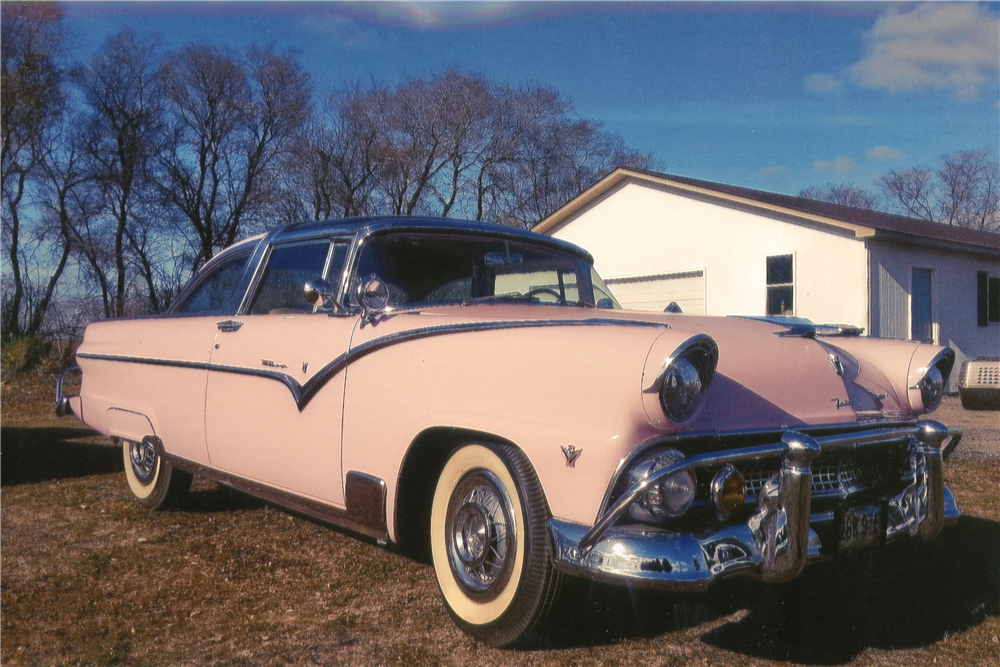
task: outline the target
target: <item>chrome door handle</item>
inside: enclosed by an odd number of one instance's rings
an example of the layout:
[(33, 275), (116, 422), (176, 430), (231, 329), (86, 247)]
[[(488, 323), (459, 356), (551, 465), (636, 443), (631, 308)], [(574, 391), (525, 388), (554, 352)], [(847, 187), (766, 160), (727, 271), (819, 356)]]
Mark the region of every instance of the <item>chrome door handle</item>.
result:
[(225, 320), (217, 323), (217, 327), (220, 331), (225, 332), (234, 332), (239, 330), (242, 326), (244, 322), (233, 320)]

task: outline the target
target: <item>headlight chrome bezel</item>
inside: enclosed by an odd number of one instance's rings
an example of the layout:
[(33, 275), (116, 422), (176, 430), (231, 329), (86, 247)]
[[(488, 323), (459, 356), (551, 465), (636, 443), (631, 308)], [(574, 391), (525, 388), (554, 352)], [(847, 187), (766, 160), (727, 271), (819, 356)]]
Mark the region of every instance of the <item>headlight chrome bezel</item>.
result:
[(708, 334), (698, 334), (686, 340), (668, 356), (659, 372), (646, 390), (658, 393), (660, 406), (665, 416), (673, 423), (683, 423), (695, 416), (703, 404), (709, 386), (714, 376), (719, 356), (718, 344)]
[[(922, 369), (918, 380), (909, 387), (911, 407), (918, 412), (930, 413), (939, 407), (943, 399), (948, 379), (955, 362), (955, 352), (950, 348), (945, 348), (936, 355)], [(919, 405), (914, 405), (915, 399), (919, 400)]]
[[(683, 516), (691, 506), (697, 493), (697, 481), (693, 471), (684, 470), (658, 481), (640, 495), (629, 507), (629, 514), (633, 518), (646, 523), (659, 524)], [(649, 477), (652, 473), (678, 462), (684, 458), (683, 452), (673, 449), (661, 449), (647, 455), (632, 467), (629, 476), (630, 487)]]

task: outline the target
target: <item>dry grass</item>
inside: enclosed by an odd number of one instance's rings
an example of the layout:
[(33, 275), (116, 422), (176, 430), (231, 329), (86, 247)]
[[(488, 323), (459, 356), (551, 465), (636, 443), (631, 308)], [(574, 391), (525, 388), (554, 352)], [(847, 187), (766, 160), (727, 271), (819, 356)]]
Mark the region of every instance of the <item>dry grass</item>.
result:
[(1000, 479), (997, 413), (964, 413), (951, 398), (939, 415), (967, 429), (967, 441), (948, 464), (948, 478), (966, 515), (931, 544), (917, 544), (812, 567), (789, 586), (766, 587), (747, 580), (726, 582), (706, 596), (688, 599), (581, 584), (574, 587), (559, 616), (563, 621), (527, 651), (488, 650), (459, 632), (442, 607), (430, 567), (346, 534), (199, 482), (183, 510), (148, 514), (134, 505), (122, 478), (120, 452), (97, 442), (73, 420), (51, 417), (51, 380), (39, 377), (6, 382), (3, 388), (2, 533), (2, 642), (0, 656), (4, 665), (715, 665), (1000, 665)]

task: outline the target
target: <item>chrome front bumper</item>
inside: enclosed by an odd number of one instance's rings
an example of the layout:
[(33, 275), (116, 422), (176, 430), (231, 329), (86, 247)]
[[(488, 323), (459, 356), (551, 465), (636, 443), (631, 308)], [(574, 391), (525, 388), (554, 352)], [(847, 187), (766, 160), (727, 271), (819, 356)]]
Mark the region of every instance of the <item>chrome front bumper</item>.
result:
[[(811, 513), (811, 462), (821, 452), (883, 445), (909, 438), (909, 468), (906, 475), (907, 486), (895, 496), (880, 501), (881, 539), (890, 540), (904, 535), (924, 539), (934, 538), (945, 524), (961, 515), (950, 490), (943, 486), (942, 461), (961, 440), (961, 432), (928, 419), (907, 427), (814, 438), (795, 432), (787, 432), (778, 444), (724, 451), (685, 458), (656, 472), (653, 476), (631, 488), (603, 512), (593, 527), (551, 519), (548, 524), (554, 547), (553, 556), (555, 567), (564, 573), (626, 585), (680, 591), (705, 589), (715, 579), (737, 574), (749, 575), (774, 584), (796, 577), (808, 561), (820, 558), (821, 541), (816, 529), (834, 520), (831, 513)], [(681, 471), (782, 455), (781, 471), (768, 480), (758, 496), (757, 509), (746, 521), (702, 533), (681, 532), (642, 524), (617, 525), (629, 507), (651, 483)]]

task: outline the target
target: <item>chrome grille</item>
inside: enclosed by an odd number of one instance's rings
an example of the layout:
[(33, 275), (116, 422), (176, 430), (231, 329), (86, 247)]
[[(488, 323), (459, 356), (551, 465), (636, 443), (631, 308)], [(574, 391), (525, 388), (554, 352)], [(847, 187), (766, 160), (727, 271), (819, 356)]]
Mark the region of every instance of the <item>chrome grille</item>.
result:
[[(812, 489), (814, 496), (844, 496), (861, 491), (886, 481), (897, 482), (904, 470), (906, 442), (901, 440), (886, 447), (875, 448), (865, 451), (834, 452), (820, 455), (812, 464)], [(744, 464), (738, 467), (745, 480), (747, 500), (754, 500), (766, 481), (779, 470), (781, 462), (777, 460), (766, 460)]]

